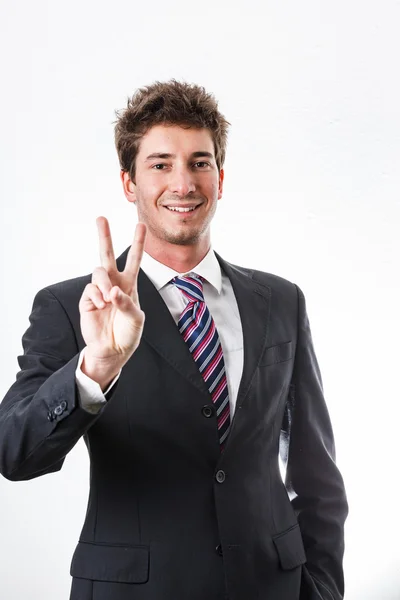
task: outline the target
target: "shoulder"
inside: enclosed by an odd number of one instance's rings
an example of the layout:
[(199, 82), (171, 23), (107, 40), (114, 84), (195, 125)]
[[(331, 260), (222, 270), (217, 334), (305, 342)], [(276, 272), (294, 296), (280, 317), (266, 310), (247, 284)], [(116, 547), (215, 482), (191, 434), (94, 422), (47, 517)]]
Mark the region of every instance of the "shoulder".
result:
[(243, 266), (234, 264), (226, 261), (217, 255), (219, 261), (222, 268), (228, 277), (239, 277), (246, 286), (246, 279), (249, 285), (254, 285), (254, 282), (260, 286), (260, 292), (265, 294), (270, 297), (272, 309), (282, 311), (286, 314), (298, 315), (299, 306), (305, 303), (304, 295), (301, 289), (297, 284), (290, 280), (277, 274)]
[[(69, 279), (53, 283), (40, 290), (39, 294), (44, 291), (46, 293), (51, 294), (63, 304), (69, 305), (71, 304), (76, 305), (80, 298), (87, 284), (91, 283), (92, 277), (92, 273)], [(116, 260), (117, 267), (119, 271), (123, 270), (125, 266), (126, 258), (130, 248), (129, 245)]]
[(69, 325), (73, 328), (77, 337), (80, 339), (80, 323), (79, 302), (84, 289), (91, 280), (92, 275), (88, 274), (74, 278), (50, 284), (41, 289), (37, 292), (33, 301), (31, 320), (33, 316), (43, 317), (57, 323), (60, 329)]
[(221, 261), (221, 267), (226, 265), (237, 274), (243, 276), (248, 277), (254, 281), (269, 288), (273, 291), (291, 295), (293, 294), (297, 296), (299, 290), (301, 291), (297, 284), (288, 279), (273, 273), (259, 270), (253, 268), (245, 267), (224, 261)]
[(46, 291), (62, 303), (68, 306), (71, 303), (75, 303), (76, 299), (79, 300), (87, 284), (91, 282), (92, 275), (89, 274), (50, 284), (40, 291)]

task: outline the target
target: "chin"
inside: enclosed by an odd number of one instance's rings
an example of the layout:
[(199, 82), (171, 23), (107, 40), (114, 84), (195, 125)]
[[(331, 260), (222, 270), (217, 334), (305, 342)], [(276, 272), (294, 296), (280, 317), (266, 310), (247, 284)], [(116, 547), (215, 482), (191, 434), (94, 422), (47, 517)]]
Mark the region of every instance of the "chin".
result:
[(196, 244), (200, 240), (201, 236), (200, 232), (196, 231), (197, 232), (189, 233), (189, 232), (182, 234), (176, 233), (170, 232), (172, 233), (165, 233), (163, 237), (169, 243), (177, 245), (187, 246)]
[(174, 237), (176, 238), (171, 238), (167, 239), (168, 242), (176, 245), (183, 246), (189, 246), (193, 245), (197, 243), (199, 239), (197, 236), (196, 238), (192, 237), (178, 238)]

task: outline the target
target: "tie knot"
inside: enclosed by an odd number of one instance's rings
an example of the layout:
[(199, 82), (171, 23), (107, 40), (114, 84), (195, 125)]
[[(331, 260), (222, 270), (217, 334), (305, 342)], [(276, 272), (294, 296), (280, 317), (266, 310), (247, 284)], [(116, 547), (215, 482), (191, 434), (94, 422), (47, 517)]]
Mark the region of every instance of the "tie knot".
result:
[(173, 278), (170, 283), (172, 283), (181, 290), (183, 294), (187, 297), (190, 302), (204, 302), (203, 289), (203, 284), (204, 278), (194, 273), (189, 274), (191, 275), (187, 275)]

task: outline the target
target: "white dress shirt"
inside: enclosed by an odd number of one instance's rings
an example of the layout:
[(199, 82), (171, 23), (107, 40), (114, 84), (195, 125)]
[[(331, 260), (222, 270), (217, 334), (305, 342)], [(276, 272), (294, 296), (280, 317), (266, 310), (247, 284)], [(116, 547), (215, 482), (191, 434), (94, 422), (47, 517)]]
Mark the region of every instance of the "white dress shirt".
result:
[[(183, 293), (170, 281), (176, 276), (188, 275), (192, 272), (204, 277), (203, 291), (205, 302), (214, 320), (219, 336), (222, 348), (226, 372), (231, 414), (233, 415), (235, 408), (238, 391), (243, 369), (243, 334), (239, 312), (233, 289), (229, 279), (222, 271), (212, 247), (200, 263), (189, 272), (179, 273), (154, 259), (144, 251), (141, 263), (141, 268), (152, 282), (163, 299), (176, 323), (188, 302)], [(76, 372), (76, 380), (82, 407), (89, 412), (96, 413), (106, 401), (105, 395), (116, 382), (120, 374), (119, 372), (103, 394), (99, 384), (91, 379), (82, 372), (81, 367), (85, 348), (81, 352)]]

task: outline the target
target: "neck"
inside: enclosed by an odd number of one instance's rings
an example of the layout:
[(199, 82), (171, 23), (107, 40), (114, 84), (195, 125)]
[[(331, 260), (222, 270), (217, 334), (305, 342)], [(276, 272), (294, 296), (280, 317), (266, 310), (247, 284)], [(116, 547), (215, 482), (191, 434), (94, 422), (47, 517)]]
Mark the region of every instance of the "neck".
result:
[(191, 245), (164, 244), (157, 241), (151, 241), (146, 239), (144, 250), (153, 258), (159, 262), (173, 269), (179, 273), (185, 273), (190, 271), (201, 262), (208, 252), (210, 248), (210, 240), (202, 240), (199, 244)]

